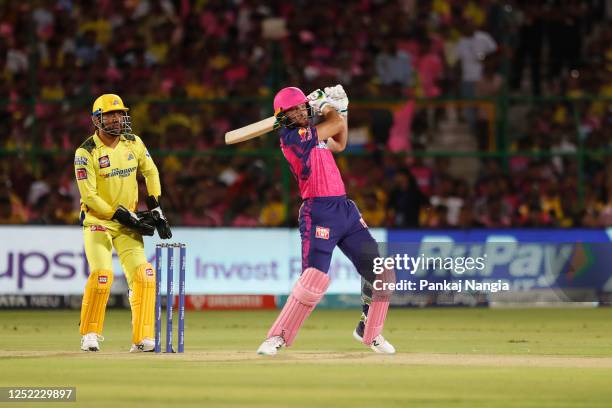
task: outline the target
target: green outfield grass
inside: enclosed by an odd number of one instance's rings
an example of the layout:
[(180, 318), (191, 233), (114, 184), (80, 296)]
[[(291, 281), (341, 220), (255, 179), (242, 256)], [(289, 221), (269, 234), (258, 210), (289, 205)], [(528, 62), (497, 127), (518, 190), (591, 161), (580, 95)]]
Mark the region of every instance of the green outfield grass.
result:
[[(102, 353), (79, 353), (78, 311), (0, 311), (0, 386), (77, 386), (77, 403), (59, 403), (52, 406), (129, 407), (139, 405), (148, 407), (187, 406), (212, 407), (222, 406), (289, 407), (448, 407), (609, 407), (612, 400), (612, 309), (532, 309), (510, 310), (469, 309), (392, 309), (384, 332), (399, 351), (395, 356), (377, 356), (351, 338), (351, 333), (359, 315), (357, 311), (316, 310), (304, 326), (293, 347), (272, 358), (256, 356), (255, 352), (278, 312), (195, 312), (187, 314), (186, 353), (181, 355), (130, 354), (129, 312), (120, 310), (108, 310)], [(17, 406), (42, 406), (21, 403)]]

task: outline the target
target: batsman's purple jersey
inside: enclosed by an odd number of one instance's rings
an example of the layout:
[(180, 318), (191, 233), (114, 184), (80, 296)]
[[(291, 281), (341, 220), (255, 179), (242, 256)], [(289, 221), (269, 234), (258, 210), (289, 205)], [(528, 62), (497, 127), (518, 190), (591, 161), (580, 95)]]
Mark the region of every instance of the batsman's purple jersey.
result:
[(352, 200), (347, 199), (343, 182), (332, 154), (325, 141), (318, 141), (316, 127), (290, 129), (284, 128), (280, 130), (280, 140), (281, 148), (299, 185), (301, 196), (304, 201), (299, 212), (299, 226), (302, 243), (302, 270), (313, 267), (325, 273), (329, 270), (333, 250), (337, 245), (353, 263), (358, 270), (363, 244), (375, 244), (357, 207)]
[(328, 149), (325, 141), (318, 142), (317, 131), (315, 127), (289, 129), (283, 128), (280, 133), (281, 148), (285, 157), (289, 163), (292, 171), (298, 182), (301, 196), (304, 200), (312, 197), (335, 196), (341, 196), (346, 194), (343, 182), (332, 154)]

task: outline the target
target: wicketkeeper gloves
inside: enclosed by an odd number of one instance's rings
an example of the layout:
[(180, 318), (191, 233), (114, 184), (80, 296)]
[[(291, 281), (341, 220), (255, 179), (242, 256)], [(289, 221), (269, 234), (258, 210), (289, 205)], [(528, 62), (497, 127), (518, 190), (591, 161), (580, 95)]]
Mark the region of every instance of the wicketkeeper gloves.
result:
[(138, 215), (131, 211), (120, 205), (117, 209), (112, 218), (113, 220), (117, 221), (121, 224), (137, 232), (142, 235), (149, 236), (153, 236), (155, 231), (155, 227), (151, 224), (146, 222), (138, 217)]
[(169, 239), (173, 236), (168, 222), (162, 211), (159, 203), (159, 199), (153, 196), (148, 196), (146, 200), (147, 206), (149, 210), (155, 226), (157, 230), (158, 234), (161, 239)]

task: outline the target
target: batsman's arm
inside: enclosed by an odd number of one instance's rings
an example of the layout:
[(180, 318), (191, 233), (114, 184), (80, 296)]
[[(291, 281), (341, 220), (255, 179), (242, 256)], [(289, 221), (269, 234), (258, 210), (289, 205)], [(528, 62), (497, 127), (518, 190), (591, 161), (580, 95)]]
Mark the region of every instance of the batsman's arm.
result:
[(318, 138), (321, 141), (326, 140), (328, 148), (333, 152), (342, 152), (346, 147), (348, 136), (348, 132), (347, 121), (336, 110), (333, 106), (328, 105), (324, 108), (322, 113), (325, 119), (325, 120), (316, 126)]
[(75, 175), (82, 202), (91, 210), (95, 213), (98, 218), (110, 220), (112, 218), (115, 211), (111, 206), (98, 195), (97, 188), (96, 176), (93, 164), (93, 159), (90, 153), (82, 147), (76, 150), (75, 159)]
[(153, 160), (146, 147), (140, 138), (136, 135), (136, 139), (138, 147), (138, 164), (139, 170), (145, 179), (147, 190), (149, 195), (157, 197), (161, 195), (161, 186), (159, 172)]

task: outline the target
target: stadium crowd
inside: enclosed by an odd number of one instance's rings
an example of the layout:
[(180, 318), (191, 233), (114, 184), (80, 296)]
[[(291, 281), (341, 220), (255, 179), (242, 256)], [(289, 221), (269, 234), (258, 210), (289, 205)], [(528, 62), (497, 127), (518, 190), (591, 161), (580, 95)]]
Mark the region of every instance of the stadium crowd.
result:
[[(369, 226), (451, 228), (524, 226), (587, 227), (612, 226), (612, 104), (612, 71), (612, 30), (605, 2), (569, 0), (532, 1), (456, 0), (320, 2), (315, 8), (307, 1), (195, 1), (147, 0), (111, 1), (59, 0), (55, 1), (0, 2), (0, 224), (78, 224), (78, 198), (72, 166), (73, 150), (94, 131), (89, 113), (94, 98), (109, 91), (121, 95), (130, 108), (133, 127), (154, 154), (161, 172), (166, 214), (175, 226), (295, 226), (299, 201), (272, 137), (242, 145), (228, 154), (221, 150), (225, 131), (269, 116), (273, 92), (287, 84), (296, 84), (306, 90), (342, 82), (359, 113), (350, 116), (351, 138), (364, 125), (366, 135), (337, 158), (350, 196), (357, 201)], [(435, 134), (455, 109), (469, 131), (482, 155), (475, 178), (452, 170), (451, 157), (413, 155), (431, 151), (426, 134)], [(420, 104), (421, 98), (479, 98), (497, 106), (506, 101), (505, 118), (499, 108), (491, 116), (474, 107), (455, 108), (453, 102), (433, 108)], [(397, 101), (399, 109), (371, 108), (366, 101)], [(482, 126), (503, 134), (492, 140)], [(520, 98), (546, 96), (536, 104)], [(510, 155), (495, 154), (503, 146)]]

